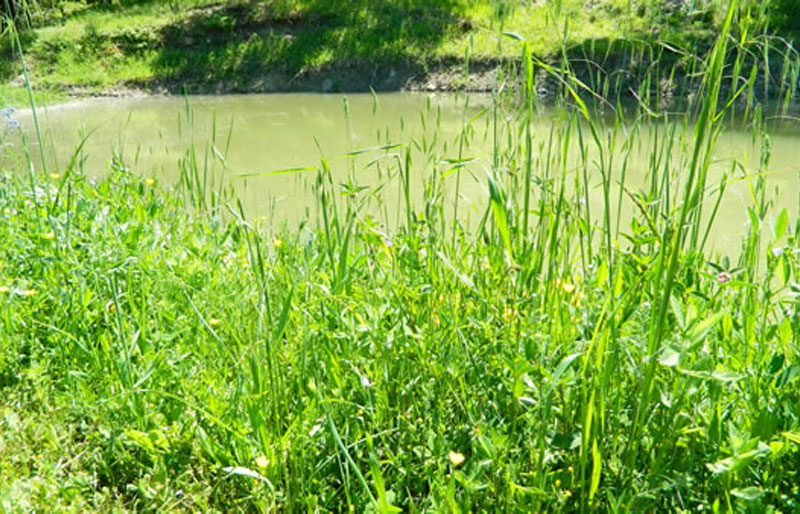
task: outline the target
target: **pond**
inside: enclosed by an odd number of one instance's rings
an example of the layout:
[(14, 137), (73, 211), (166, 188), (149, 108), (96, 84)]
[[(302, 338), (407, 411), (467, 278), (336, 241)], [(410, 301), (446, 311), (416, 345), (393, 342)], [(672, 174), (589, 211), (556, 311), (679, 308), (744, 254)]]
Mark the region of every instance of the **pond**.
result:
[[(179, 165), (193, 147), (198, 173), (233, 186), (249, 217), (264, 217), (268, 224), (295, 223), (315, 216), (314, 170), (270, 174), (279, 170), (318, 166), (323, 156), (330, 164), (335, 184), (348, 182), (371, 188), (386, 185), (367, 207), (388, 232), (403, 219), (400, 191), (395, 170), (408, 149), (413, 163), (412, 194), (416, 210), (421, 208), (427, 177), (437, 170), (450, 219), (456, 203), (455, 184), (458, 180), (458, 210), (454, 215), (468, 227), (481, 218), (488, 202), (486, 178), (496, 159), (508, 176), (523, 164), (524, 143), (515, 111), (493, 111), (490, 95), (396, 93), (339, 95), (293, 94), (88, 99), (39, 110), (49, 169), (62, 170), (85, 135), (81, 165), (87, 177), (105, 174), (114, 155), (131, 170), (170, 186), (179, 179)], [(731, 174), (709, 240), (711, 250), (735, 254), (748, 223), (747, 208), (753, 204), (752, 190), (758, 177), (765, 177), (773, 219), (784, 206), (795, 216), (798, 204), (800, 163), (800, 130), (797, 125), (776, 125), (769, 135), (770, 160), (766, 168), (760, 168), (765, 140), (748, 128), (730, 128), (721, 132), (709, 173), (708, 188), (713, 194), (723, 173)], [(675, 124), (646, 120), (615, 127), (610, 122), (601, 136), (609, 152), (603, 154), (606, 173), (610, 170), (615, 207), (622, 179), (628, 192), (648, 188), (650, 169), (669, 170), (676, 197), (692, 146), (692, 126), (681, 121)], [(562, 178), (571, 192), (581, 187), (585, 168), (589, 189), (588, 201), (596, 224), (602, 223), (603, 195), (600, 155), (585, 128), (578, 135), (577, 124), (565, 114), (543, 109), (535, 115), (532, 127), (534, 164), (538, 178), (547, 169), (548, 178), (558, 183)], [(626, 232), (626, 220), (635, 206), (623, 195), (620, 232)], [(17, 114), (30, 140), (34, 140), (30, 111)]]

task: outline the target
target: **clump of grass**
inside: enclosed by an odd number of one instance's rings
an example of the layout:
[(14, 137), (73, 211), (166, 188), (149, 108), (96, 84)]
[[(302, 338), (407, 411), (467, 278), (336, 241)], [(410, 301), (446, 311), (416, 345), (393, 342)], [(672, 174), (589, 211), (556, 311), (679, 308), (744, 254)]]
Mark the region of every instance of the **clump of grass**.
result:
[[(668, 115), (651, 136), (658, 142), (642, 178), (625, 167), (644, 130), (637, 118), (597, 116), (584, 99), (589, 87), (565, 73), (555, 122), (541, 145), (535, 142), (530, 121), (537, 112), (533, 52), (523, 42), (522, 91), (511, 99), (498, 84), (492, 107), (467, 121), (452, 147), (435, 137), (351, 151), (343, 163), (324, 158), (302, 172), (315, 173), (316, 217), (273, 232), (253, 221), (218, 183), (211, 162), (224, 171), (225, 146), (212, 140), (213, 158), (201, 159), (193, 143), (181, 165), (181, 181), (173, 188), (139, 177), (116, 159), (104, 179), (88, 179), (78, 157), (58, 172), (3, 176), (0, 192), (0, 442), (13, 450), (0, 452), (0, 505), (4, 508), (267, 510), (640, 511), (797, 509), (800, 442), (797, 289), (799, 226), (786, 209), (771, 211), (763, 177), (769, 166), (769, 146), (765, 142), (759, 169), (742, 177), (753, 185), (749, 227), (735, 260), (707, 252), (706, 236), (723, 225), (713, 216), (728, 179), (710, 173), (715, 144), (732, 106), (758, 84), (727, 73), (742, 68), (727, 46), (736, 14), (734, 2), (711, 58), (701, 64), (703, 87), (688, 116)], [(477, 223), (470, 224), (451, 195), (466, 172), (480, 176), (487, 188)], [(397, 223), (380, 226), (370, 208), (389, 186), (399, 191)], [(485, 124), (494, 149), (486, 163), (468, 158), (476, 122)], [(361, 185), (357, 171), (364, 155), (385, 180)], [(436, 112), (426, 109), (422, 120), (436, 133)], [(764, 125), (755, 118), (754, 137), (767, 141)], [(423, 177), (411, 172), (415, 160), (426, 164)], [(345, 170), (344, 185), (333, 179), (337, 164)], [(598, 204), (589, 195), (596, 183), (603, 192)], [(643, 101), (639, 116), (656, 114)], [(677, 135), (692, 128), (688, 146)]]

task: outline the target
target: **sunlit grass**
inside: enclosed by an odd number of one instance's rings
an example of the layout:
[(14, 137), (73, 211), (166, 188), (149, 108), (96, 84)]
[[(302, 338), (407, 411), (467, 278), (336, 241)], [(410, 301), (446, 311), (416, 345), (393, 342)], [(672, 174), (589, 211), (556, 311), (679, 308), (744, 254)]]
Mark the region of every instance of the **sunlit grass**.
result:
[[(212, 82), (225, 82), (234, 90), (271, 73), (282, 73), (290, 77), (314, 70), (359, 68), (368, 71), (377, 67), (410, 66), (422, 73), (443, 63), (456, 63), (468, 56), (473, 60), (494, 63), (511, 62), (518, 57), (518, 46), (498, 34), (507, 30), (526, 38), (534, 55), (550, 60), (559, 58), (564, 47), (572, 58), (585, 59), (588, 45), (620, 41), (649, 40), (659, 35), (690, 47), (693, 39), (709, 39), (713, 26), (653, 24), (650, 11), (633, 9), (629, 1), (609, 0), (588, 3), (576, 0), (520, 3), (501, 0), (478, 1), (449, 0), (372, 3), (361, 0), (348, 3), (347, 10), (328, 0), (290, 0), (208, 4), (189, 0), (169, 2), (137, 2), (108, 7), (99, 3), (58, 16), (58, 10), (51, 10), (48, 20), (24, 36), (34, 88), (43, 89), (88, 88), (89, 92), (102, 92), (125, 86), (147, 88), (156, 83), (179, 90), (182, 83), (195, 87)], [(8, 46), (2, 41), (10, 60), (0, 79), (10, 81), (18, 72)]]
[[(495, 94), (492, 106), (466, 120), (453, 142), (438, 138), (435, 109), (424, 106), (419, 116), (434, 134), (411, 141), (386, 141), (336, 160), (325, 157), (295, 172), (314, 174), (315, 213), (295, 226), (269, 229), (250, 217), (225, 184), (221, 133), (190, 147), (181, 161), (178, 185), (138, 176), (115, 154), (103, 179), (88, 177), (78, 148), (70, 166), (44, 172), (26, 154), (37, 146), (4, 147), (3, 163), (22, 163), (0, 179), (0, 471), (0, 508), (7, 510), (161, 510), (561, 512), (750, 511), (797, 511), (800, 452), (800, 318), (797, 310), (800, 222), (783, 206), (772, 206), (765, 176), (770, 167), (769, 134), (754, 96), (756, 74), (739, 74), (747, 48), (728, 37), (737, 13), (733, 7), (710, 56), (696, 65), (703, 82), (683, 113), (660, 114), (642, 89), (637, 114), (624, 116), (599, 100), (563, 68), (549, 136), (534, 144), (531, 121), (539, 113), (532, 65), (557, 73), (535, 59), (530, 43), (516, 36), (520, 88)], [(739, 251), (726, 257), (706, 250), (708, 231), (728, 229), (714, 209), (730, 178), (749, 183), (748, 222)], [(721, 177), (710, 173), (716, 140), (739, 103), (762, 153), (754, 169), (732, 160)], [(452, 194), (462, 174), (474, 174), (486, 187), (477, 222), (467, 222)], [(635, 183), (624, 166), (642, 137), (654, 138), (649, 165)], [(389, 187), (400, 194), (395, 225), (377, 222), (373, 209)], [(479, 139), (493, 142), (489, 159), (465, 159)], [(657, 116), (659, 130), (644, 131), (642, 119)], [(191, 102), (186, 101), (185, 128), (193, 129)], [(383, 180), (361, 183), (364, 169)], [(596, 114), (589, 100), (604, 106), (607, 115)], [(423, 174), (411, 173), (413, 163), (425, 163)]]

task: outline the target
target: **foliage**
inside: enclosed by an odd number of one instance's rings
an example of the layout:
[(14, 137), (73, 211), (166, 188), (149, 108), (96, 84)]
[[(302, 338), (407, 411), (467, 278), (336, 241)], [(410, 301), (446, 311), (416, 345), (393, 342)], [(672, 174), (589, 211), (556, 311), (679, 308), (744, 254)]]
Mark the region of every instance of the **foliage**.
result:
[[(214, 171), (226, 161), (215, 140), (206, 165), (192, 146), (181, 161), (181, 182), (172, 188), (137, 175), (116, 155), (105, 178), (94, 182), (83, 167), (80, 148), (64, 170), (5, 175), (0, 185), (0, 441), (0, 506), (5, 510), (110, 510), (463, 511), (560, 511), (797, 510), (800, 469), (800, 322), (796, 301), (800, 224), (786, 209), (771, 213), (765, 178), (769, 165), (769, 140), (751, 92), (756, 78), (730, 77), (748, 48), (729, 48), (733, 9), (708, 59), (697, 64), (704, 81), (684, 116), (666, 115), (651, 133), (636, 120), (655, 115), (655, 104), (641, 104), (638, 118), (594, 116), (585, 85), (566, 72), (552, 131), (543, 147), (533, 146), (530, 119), (537, 114), (533, 65), (556, 74), (523, 43), (519, 97), (498, 95), (491, 107), (468, 119), (448, 152), (430, 109), (420, 114), (434, 133), (420, 141), (382, 141), (379, 147), (351, 152), (341, 164), (325, 159), (301, 173), (316, 173), (317, 216), (273, 233), (247, 217)], [(706, 235), (717, 226), (714, 206), (732, 179), (750, 183), (749, 223), (739, 256), (732, 260), (706, 251)], [(753, 137), (764, 144), (757, 170), (731, 162), (731, 176), (710, 174), (717, 139), (737, 98), (747, 98)], [(484, 173), (487, 187), (477, 226), (467, 223), (455, 200), (464, 173)], [(657, 142), (642, 182), (634, 182), (622, 164), (644, 136)], [(391, 189), (401, 195), (397, 226), (391, 230), (375, 221), (369, 208)], [(493, 156), (487, 164), (468, 158), (475, 139), (494, 140)], [(384, 180), (361, 184), (363, 167)], [(426, 162), (423, 177), (410, 173), (412, 161)], [(597, 183), (603, 192), (600, 206), (588, 200)], [(581, 147), (581, 158), (569, 160), (564, 149)], [(20, 170), (35, 170), (19, 152)], [(746, 89), (723, 88), (728, 80)], [(345, 169), (342, 183), (332, 167)]]
[[(585, 9), (581, 0), (563, 0), (556, 12), (547, 4), (484, 0), (473, 2), (463, 0), (351, 1), (346, 9), (333, 0), (228, 1), (209, 4), (198, 0), (177, 0), (170, 2), (120, 2), (116, 4), (60, 3), (37, 12), (35, 28), (23, 37), (35, 88), (100, 92), (122, 87), (204, 90), (252, 91), (269, 82), (273, 88), (302, 88), (302, 78), (321, 74), (332, 79), (339, 90), (378, 88), (393, 70), (398, 76), (389, 88), (402, 87), (410, 77), (423, 76), (438, 65), (460, 63), (466, 54), (477, 63), (516, 60), (518, 47), (497, 34), (503, 30), (513, 30), (529, 39), (537, 56), (557, 56), (563, 43), (571, 45), (602, 38), (615, 39), (635, 37), (644, 31), (647, 20), (626, 9), (621, 0), (607, 0)], [(9, 81), (18, 75), (11, 48), (0, 39), (0, 51), (9, 56), (9, 66), (0, 68), (0, 80)], [(569, 19), (568, 31), (556, 19)]]
[(797, 41), (800, 37), (800, 4), (792, 0), (770, 0), (768, 3), (767, 14), (771, 28), (777, 33), (784, 35), (792, 40)]

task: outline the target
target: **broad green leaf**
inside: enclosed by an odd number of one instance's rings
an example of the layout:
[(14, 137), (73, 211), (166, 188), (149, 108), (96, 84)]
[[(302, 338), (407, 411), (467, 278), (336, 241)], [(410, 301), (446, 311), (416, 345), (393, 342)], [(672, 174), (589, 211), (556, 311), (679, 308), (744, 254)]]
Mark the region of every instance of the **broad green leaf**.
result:
[(511, 245), (511, 240), (506, 203), (506, 196), (501, 184), (489, 174), (488, 179), (491, 205), (497, 227), (502, 239), (509, 259), (514, 263), (513, 252)]
[(785, 234), (788, 227), (788, 212), (786, 208), (782, 209), (777, 218), (773, 227), (775, 239), (776, 241), (781, 239)]
[(711, 374), (711, 378), (724, 382), (736, 382), (746, 377), (744, 375), (735, 373), (730, 371), (716, 371)]
[(670, 296), (670, 303), (677, 322), (678, 326), (682, 331), (686, 331), (686, 319), (684, 310), (679, 301), (675, 296)]
[(800, 434), (787, 431), (782, 433), (783, 436), (790, 441), (800, 445)]
[(732, 495), (738, 498), (743, 499), (749, 501), (754, 501), (760, 498), (764, 493), (763, 489), (756, 487), (753, 486), (740, 489), (734, 489), (730, 491)]
[(245, 467), (238, 466), (234, 467), (226, 467), (222, 470), (230, 475), (234, 475), (246, 477), (255, 479), (269, 485), (271, 489), (274, 489), (272, 483), (265, 477), (261, 475), (257, 472), (251, 469)]
[(709, 331), (715, 327), (722, 317), (727, 313), (719, 312), (705, 319), (692, 328), (687, 335), (693, 344), (705, 338)]
[(569, 355), (563, 359), (552, 375), (550, 391), (548, 394), (551, 394), (553, 390), (558, 383), (561, 376), (568, 368), (573, 361), (583, 354), (580, 352)]
[(667, 346), (664, 350), (659, 358), (659, 363), (663, 365), (668, 367), (672, 367), (676, 366), (679, 362), (680, 354), (671, 348)]
[(602, 468), (602, 457), (597, 445), (597, 440), (593, 439), (592, 457), (593, 461), (592, 470), (591, 482), (589, 494), (589, 500), (592, 500), (599, 486)]
[(785, 345), (789, 343), (792, 339), (793, 335), (792, 327), (789, 318), (783, 318), (779, 326), (779, 336), (782, 344)]
[(746, 376), (728, 371), (717, 371), (713, 372), (688, 370), (682, 370), (681, 372), (686, 375), (689, 376), (702, 379), (712, 379), (724, 382), (735, 382), (744, 378)]
[(732, 316), (729, 312), (725, 312), (723, 316), (722, 321), (722, 335), (725, 340), (731, 337), (732, 330), (733, 326), (733, 320)]
[(781, 284), (785, 286), (788, 282), (791, 274), (791, 269), (785, 255), (781, 255), (778, 262), (777, 267), (776, 265), (777, 271), (778, 279)]
[(509, 31), (504, 31), (500, 34), (511, 39), (517, 40), (520, 41), (526, 41), (524, 37), (519, 34), (515, 32)]
[(608, 279), (608, 266), (606, 261), (602, 261), (597, 268), (596, 277), (595, 287), (599, 288), (604, 287), (606, 282)]

